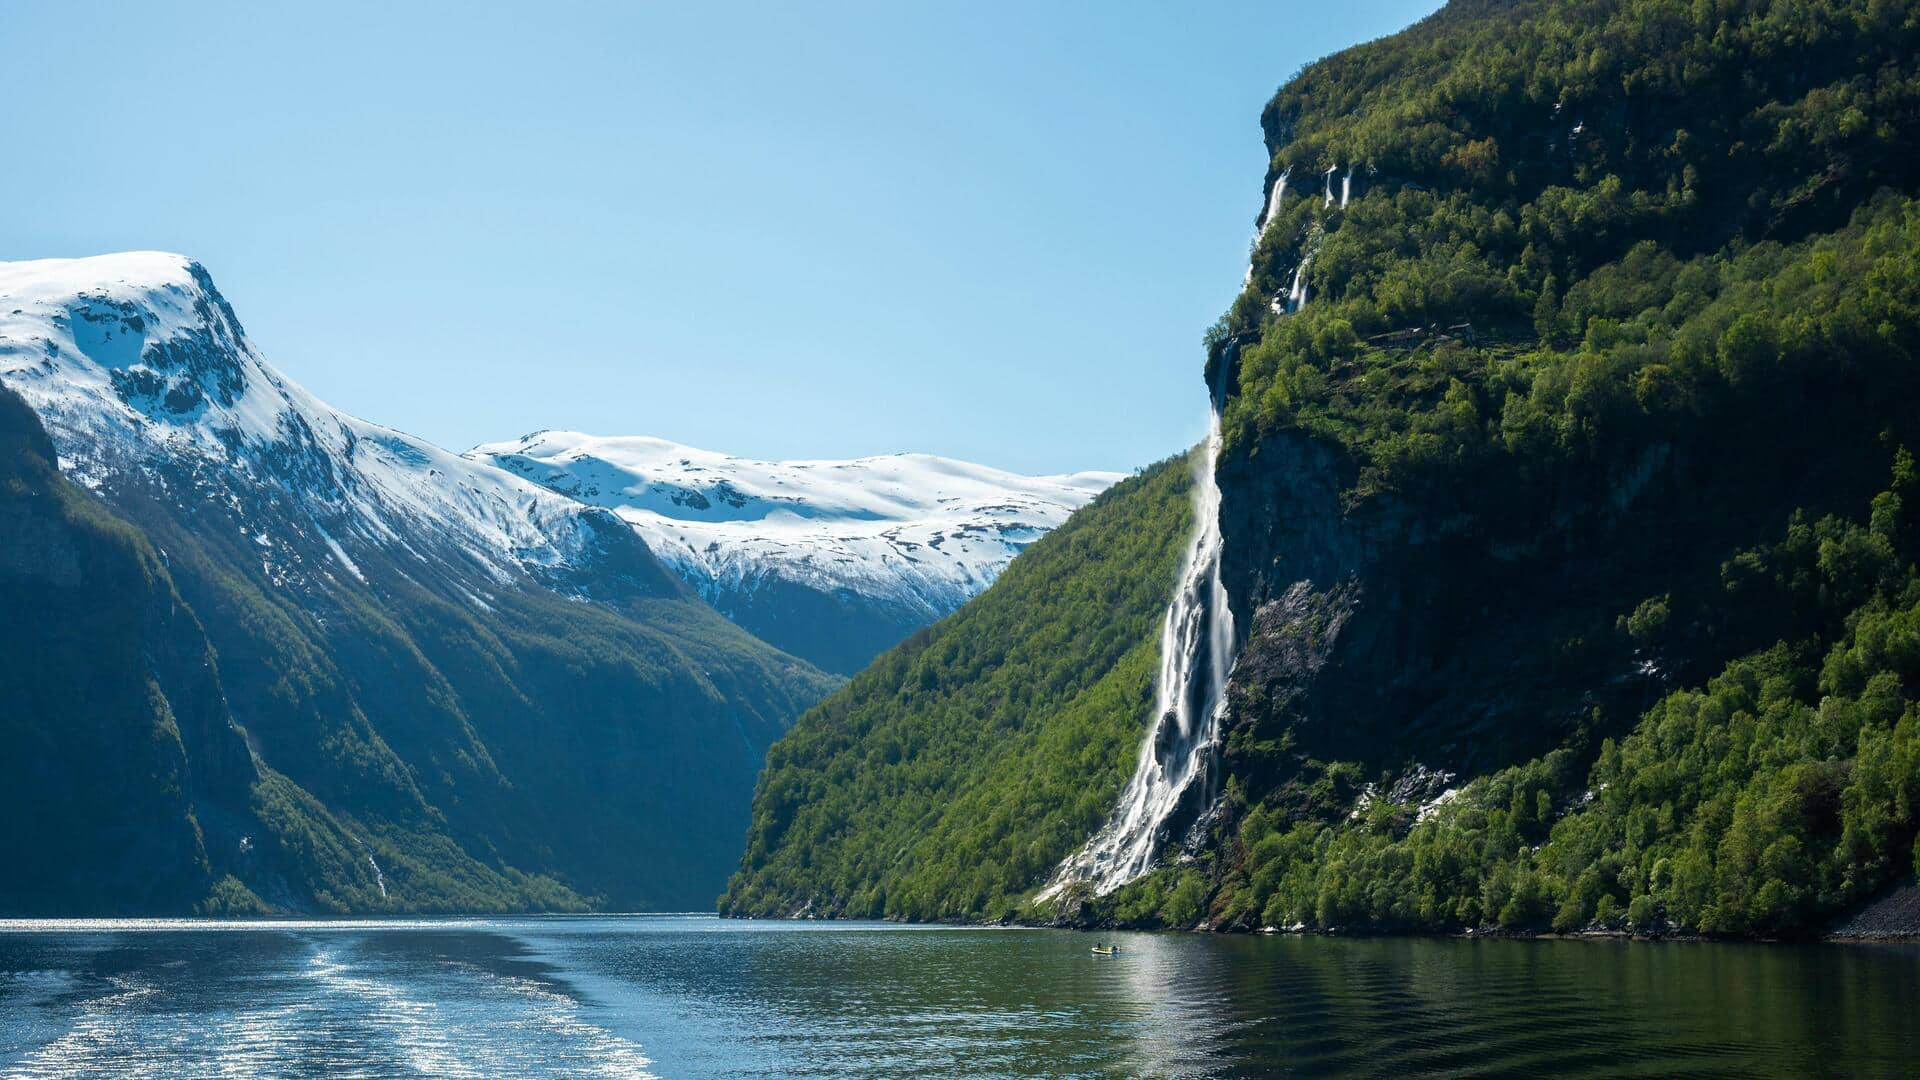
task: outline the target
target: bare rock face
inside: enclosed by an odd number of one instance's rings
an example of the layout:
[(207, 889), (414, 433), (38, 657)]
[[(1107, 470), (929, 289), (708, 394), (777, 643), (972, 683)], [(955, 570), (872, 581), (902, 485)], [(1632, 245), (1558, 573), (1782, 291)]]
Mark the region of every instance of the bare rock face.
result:
[[(1333, 449), (1295, 430), (1237, 448), (1221, 462), (1225, 571), (1240, 623), (1249, 627), (1230, 686), (1226, 768), (1253, 798), (1311, 776), (1324, 761), (1359, 762), (1372, 776), (1401, 772), (1416, 760), (1437, 771), (1471, 775), (1543, 752), (1563, 741), (1607, 695), (1629, 704), (1646, 694), (1645, 679), (1617, 682), (1613, 676), (1633, 670), (1632, 645), (1611, 635), (1612, 603), (1591, 592), (1581, 560), (1564, 561), (1560, 533), (1509, 532), (1466, 507), (1419, 505), (1396, 493), (1356, 494), (1356, 468)], [(1567, 518), (1568, 528), (1584, 528), (1595, 517), (1619, 512), (1603, 499), (1597, 511)]]
[[(1600, 737), (1624, 731), (1665, 688), (1699, 676), (1741, 652), (1764, 646), (1720, 594), (1721, 565), (1738, 551), (1773, 539), (1795, 506), (1858, 511), (1878, 476), (1872, 432), (1833, 438), (1837, 425), (1781, 429), (1759, 452), (1737, 427), (1648, 442), (1630, 453), (1553, 474), (1527, 473), (1524, 461), (1465, 467), (1426, 487), (1383, 488), (1340, 449), (1296, 428), (1229, 444), (1219, 463), (1224, 580), (1244, 634), (1229, 689), (1223, 764), (1250, 806), (1275, 793), (1300, 812), (1331, 813), (1305, 793), (1328, 762), (1354, 762), (1371, 782), (1405, 775), (1416, 766), (1464, 781), (1566, 744), (1597, 748)], [(1620, 621), (1641, 599), (1690, 590), (1696, 615), (1669, 628), (1655, 646), (1632, 640)], [(1232, 825), (1232, 807), (1213, 814), (1217, 830)], [(1351, 806), (1358, 788), (1335, 798)]]
[(1861, 941), (1920, 940), (1920, 885), (1910, 876), (1857, 910), (1841, 918), (1828, 930), (1828, 936), (1835, 939)]

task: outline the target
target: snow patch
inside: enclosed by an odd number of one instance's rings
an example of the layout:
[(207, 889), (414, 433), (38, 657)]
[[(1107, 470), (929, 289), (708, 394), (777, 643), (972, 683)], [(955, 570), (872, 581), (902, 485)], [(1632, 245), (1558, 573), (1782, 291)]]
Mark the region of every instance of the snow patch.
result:
[(1033, 477), (931, 455), (906, 453), (848, 460), (760, 461), (642, 436), (604, 437), (550, 430), (469, 450), (467, 458), (491, 464), (573, 499), (610, 509), (631, 525), (655, 553), (709, 599), (752, 592), (776, 579), (828, 592), (844, 592), (884, 600), (933, 619), (948, 613), (985, 588), (1018, 552), (1121, 477), (1104, 471)]
[[(570, 567), (585, 555), (591, 532), (582, 522), (585, 508), (532, 482), (334, 409), (278, 373), (257, 351), (203, 268), (181, 255), (134, 251), (93, 258), (0, 262), (0, 377), (35, 409), (53, 436), (64, 471), (92, 489), (119, 475), (188, 482), (191, 497), (216, 499), (239, 510), (242, 494), (297, 503), (333, 555), (356, 576), (362, 576), (348, 545), (374, 544), (424, 560), (429, 547), (443, 559), (470, 560), (498, 581), (513, 580), (520, 572)], [(259, 533), (253, 540), (268, 551), (271, 538)]]

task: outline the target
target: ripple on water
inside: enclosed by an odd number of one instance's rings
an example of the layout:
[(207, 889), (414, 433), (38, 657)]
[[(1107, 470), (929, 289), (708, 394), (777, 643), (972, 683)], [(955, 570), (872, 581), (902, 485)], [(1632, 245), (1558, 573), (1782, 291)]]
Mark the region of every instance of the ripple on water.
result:
[(1318, 1076), (1684, 1076), (1905, 1075), (1920, 1034), (1920, 949), (1230, 938), (1200, 935), (1124, 935), (1121, 957), (1092, 960), (1083, 934), (721, 923), (696, 919), (597, 918), (256, 925), (245, 931), (172, 925), (102, 931), (98, 926), (0, 934), (0, 1076), (715, 1077), (1267, 1076), (1279, 1071)]

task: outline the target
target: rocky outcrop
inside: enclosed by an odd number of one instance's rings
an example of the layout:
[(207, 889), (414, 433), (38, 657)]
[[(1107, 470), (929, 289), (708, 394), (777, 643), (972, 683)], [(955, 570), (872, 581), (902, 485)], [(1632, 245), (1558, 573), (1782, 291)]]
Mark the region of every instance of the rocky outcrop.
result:
[(1835, 940), (1860, 941), (1920, 940), (1920, 885), (1910, 876), (1870, 902), (1838, 920), (1829, 930), (1827, 936)]
[[(1559, 742), (1589, 709), (1590, 687), (1631, 668), (1631, 644), (1613, 641), (1580, 656), (1551, 647), (1554, 607), (1570, 597), (1526, 586), (1541, 576), (1533, 561), (1517, 556), (1466, 514), (1437, 518), (1397, 496), (1353, 497), (1353, 468), (1333, 451), (1296, 431), (1273, 436), (1222, 461), (1228, 586), (1239, 624), (1249, 626), (1230, 690), (1229, 773), (1279, 783), (1299, 759), (1357, 761), (1377, 769), (1395, 769), (1414, 759), (1467, 774), (1537, 753)], [(1589, 611), (1585, 623), (1607, 623), (1612, 611)]]

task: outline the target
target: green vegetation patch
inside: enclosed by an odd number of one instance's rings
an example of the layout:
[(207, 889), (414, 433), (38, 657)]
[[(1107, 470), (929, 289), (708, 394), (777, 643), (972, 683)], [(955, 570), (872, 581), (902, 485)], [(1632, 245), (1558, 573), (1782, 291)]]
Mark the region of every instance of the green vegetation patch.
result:
[(1025, 895), (1092, 832), (1110, 809), (1131, 768), (1152, 705), (1158, 634), (1190, 526), (1191, 460), (1184, 456), (1159, 463), (1109, 490), (1016, 558), (991, 588), (953, 615), (896, 647), (805, 716), (772, 750), (757, 790), (744, 864), (720, 902), (721, 913), (745, 916), (800, 914), (916, 919), (999, 919), (1015, 915)]

